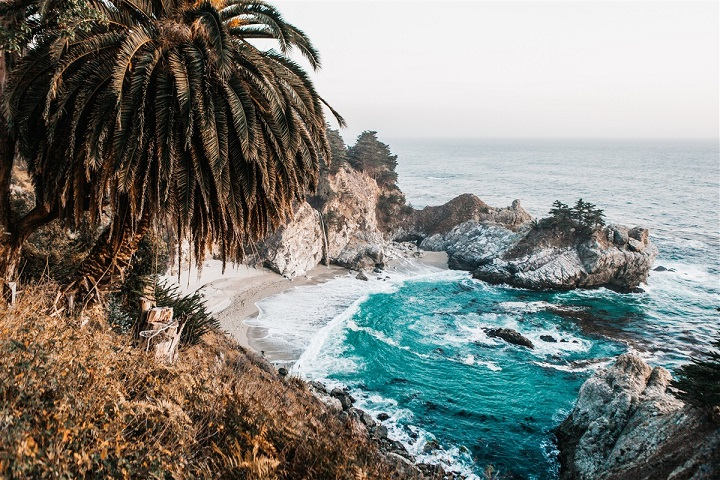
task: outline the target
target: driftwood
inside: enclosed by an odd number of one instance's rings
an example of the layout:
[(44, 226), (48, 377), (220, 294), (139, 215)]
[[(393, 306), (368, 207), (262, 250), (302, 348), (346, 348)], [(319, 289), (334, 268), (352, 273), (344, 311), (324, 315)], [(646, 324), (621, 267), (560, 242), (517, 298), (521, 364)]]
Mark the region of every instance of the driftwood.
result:
[(133, 325), (132, 332), (133, 338), (137, 339), (140, 335), (142, 331), (147, 330), (148, 326), (147, 317), (150, 310), (156, 306), (154, 295), (154, 292), (151, 287), (145, 286), (143, 294), (140, 299), (140, 313), (138, 321)]
[(173, 309), (170, 307), (153, 307), (148, 310), (146, 314), (146, 323), (149, 329), (140, 332), (141, 337), (147, 338), (147, 342), (146, 351), (154, 350), (156, 358), (165, 363), (171, 364), (175, 362), (177, 358), (180, 338), (184, 325), (180, 326), (176, 320), (173, 320)]
[(9, 305), (15, 305), (17, 298), (17, 282), (5, 282), (3, 289), (3, 294)]

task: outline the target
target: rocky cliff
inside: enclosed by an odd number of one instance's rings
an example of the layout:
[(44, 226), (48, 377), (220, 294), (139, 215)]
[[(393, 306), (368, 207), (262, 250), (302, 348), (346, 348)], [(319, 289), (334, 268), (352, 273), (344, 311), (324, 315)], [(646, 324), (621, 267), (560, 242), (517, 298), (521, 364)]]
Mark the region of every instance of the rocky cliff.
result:
[(573, 411), (556, 431), (562, 480), (605, 480), (720, 479), (720, 425), (713, 423), (707, 413), (686, 405), (667, 392), (671, 374), (662, 367), (651, 367), (635, 354), (626, 354), (619, 357), (614, 365), (599, 371), (584, 383)]
[(323, 262), (356, 269), (370, 268), (383, 263), (387, 244), (378, 226), (376, 208), (382, 190), (371, 177), (347, 167), (342, 167), (335, 173), (323, 179), (315, 195), (297, 206), (293, 219), (258, 246), (260, 256), (267, 267), (289, 278), (304, 274), (317, 265)]
[(401, 192), (394, 186), (381, 188), (372, 177), (345, 165), (322, 179), (316, 194), (297, 206), (293, 220), (261, 244), (258, 250), (264, 265), (290, 278), (304, 274), (320, 263), (331, 263), (358, 270), (382, 266), (393, 249), (393, 241), (411, 240), (427, 250), (448, 252), (450, 268), (472, 271), (476, 278), (493, 283), (504, 283), (528, 289), (567, 289), (605, 286), (623, 292), (634, 291), (645, 281), (657, 253), (645, 229), (609, 226), (591, 233), (585, 233), (540, 227), (517, 200), (505, 208), (491, 207), (472, 194), (463, 194), (441, 206), (429, 206), (417, 211), (406, 206)]

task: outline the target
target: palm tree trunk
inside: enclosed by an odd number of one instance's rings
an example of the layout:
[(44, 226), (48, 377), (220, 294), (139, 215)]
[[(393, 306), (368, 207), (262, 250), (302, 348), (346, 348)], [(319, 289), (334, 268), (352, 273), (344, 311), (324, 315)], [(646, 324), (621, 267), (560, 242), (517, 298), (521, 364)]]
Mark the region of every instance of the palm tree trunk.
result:
[(66, 288), (66, 295), (71, 303), (78, 302), (77, 306), (81, 309), (98, 301), (101, 294), (106, 292), (120, 284), (124, 279), (124, 275), (143, 237), (150, 229), (150, 215), (145, 214), (133, 230), (124, 219), (125, 215), (119, 214), (103, 232), (76, 272), (74, 281)]
[[(13, 279), (20, 259), (20, 250), (15, 241), (11, 221), (10, 192), (10, 186), (15, 150), (15, 145), (10, 134), (4, 115), (0, 114), (0, 281), (9, 281)], [(6, 52), (0, 52), (0, 97), (3, 93), (7, 77)]]
[(37, 206), (18, 220), (14, 222), (12, 214), (9, 210), (3, 213), (3, 218), (0, 222), (0, 283), (5, 282), (16, 281), (18, 273), (17, 269), (20, 263), (22, 246), (31, 234), (57, 217), (56, 211), (47, 209), (43, 206)]

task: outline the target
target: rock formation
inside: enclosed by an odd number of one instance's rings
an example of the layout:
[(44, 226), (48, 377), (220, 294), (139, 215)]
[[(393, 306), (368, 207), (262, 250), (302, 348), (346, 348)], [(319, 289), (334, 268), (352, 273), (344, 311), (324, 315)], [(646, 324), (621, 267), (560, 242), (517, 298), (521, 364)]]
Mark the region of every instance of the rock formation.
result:
[(488, 337), (500, 338), (509, 343), (534, 349), (532, 341), (522, 335), (514, 329), (504, 328), (493, 328), (491, 329), (486, 329), (485, 331)]
[(304, 274), (320, 263), (323, 259), (324, 252), (323, 243), (323, 235), (320, 218), (320, 213), (311, 207), (307, 202), (303, 202), (294, 212), (294, 218), (283, 227), (263, 242), (260, 248), (266, 266), (276, 272), (289, 278)]
[(419, 210), (412, 210), (395, 236), (417, 239), (423, 239), (429, 236), (447, 233), (457, 226), (469, 221), (473, 221), (486, 224), (497, 224), (511, 230), (515, 230), (530, 221), (532, 217), (523, 209), (518, 200), (514, 201), (510, 207), (502, 208), (491, 207), (472, 194), (462, 194), (440, 206), (429, 206)]
[(290, 278), (304, 274), (323, 261), (356, 270), (369, 270), (382, 265), (395, 250), (392, 241), (413, 240), (424, 250), (447, 251), (450, 268), (471, 271), (476, 278), (493, 283), (504, 283), (528, 289), (560, 289), (589, 288), (603, 286), (624, 292), (634, 291), (646, 278), (657, 253), (645, 229), (608, 226), (591, 234), (538, 227), (517, 200), (505, 208), (490, 207), (473, 194), (463, 194), (441, 206), (432, 206), (417, 210), (391, 202), (391, 211), (382, 210), (388, 198), (404, 198), (396, 186), (381, 188), (376, 181), (364, 173), (345, 165), (322, 179), (316, 194), (297, 206), (293, 220), (258, 246), (260, 257), (267, 267)]
[(666, 391), (672, 375), (662, 367), (652, 368), (635, 354), (624, 354), (611, 366), (596, 373), (582, 385), (574, 410), (556, 430), (562, 480), (602, 480), (713, 479), (720, 478), (720, 425), (712, 423), (707, 413), (686, 405)]
[(589, 288), (603, 286), (623, 292), (634, 291), (645, 281), (657, 254), (657, 249), (649, 240), (647, 230), (638, 227), (630, 229), (620, 226), (608, 226), (590, 234), (563, 232), (535, 227), (529, 222), (509, 227), (496, 223), (485, 223), (472, 220), (459, 225), (447, 233), (429, 236), (422, 241), (421, 247), (428, 250), (445, 250), (449, 256), (449, 267), (471, 271), (474, 277), (492, 283), (506, 283), (514, 286), (531, 289), (558, 289)]
[(375, 181), (369, 177), (348, 167), (342, 167), (336, 173), (325, 178), (319, 187), (317, 194), (299, 205), (292, 220), (259, 245), (258, 249), (264, 264), (269, 268), (290, 278), (304, 274), (324, 260), (347, 268), (358, 269), (371, 268), (383, 262), (386, 242), (378, 226), (376, 216), (376, 205), (381, 192)]

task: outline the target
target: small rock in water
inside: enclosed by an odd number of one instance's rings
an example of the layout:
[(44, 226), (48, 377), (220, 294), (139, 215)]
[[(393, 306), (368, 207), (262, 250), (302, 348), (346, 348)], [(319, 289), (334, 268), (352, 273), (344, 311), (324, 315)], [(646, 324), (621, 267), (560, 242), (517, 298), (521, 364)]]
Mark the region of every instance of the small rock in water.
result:
[(376, 267), (373, 269), (373, 273), (379, 274), (382, 273), (383, 270), (381, 268), (377, 267)]
[(356, 279), (364, 281), (368, 281), (368, 277), (361, 271), (356, 275)]
[(377, 415), (377, 419), (381, 421), (384, 421), (390, 418), (389, 414), (382, 412)]
[(278, 374), (283, 377), (284, 377), (288, 375), (288, 371), (286, 368), (282, 367), (281, 366), (278, 370)]
[(676, 270), (674, 269), (665, 267), (661, 265), (653, 269), (653, 271), (662, 272), (668, 271), (673, 272)]
[(533, 349), (534, 347), (533, 343), (528, 339), (515, 330), (507, 328), (495, 328), (493, 329), (487, 329), (486, 334), (490, 337), (500, 338), (504, 340), (509, 343), (527, 347), (528, 348)]
[(435, 440), (429, 440), (423, 447), (423, 452), (425, 453), (429, 453), (439, 448), (439, 443)]
[(542, 335), (541, 334), (540, 339), (546, 342), (555, 343), (558, 341), (552, 336), (550, 335)]

